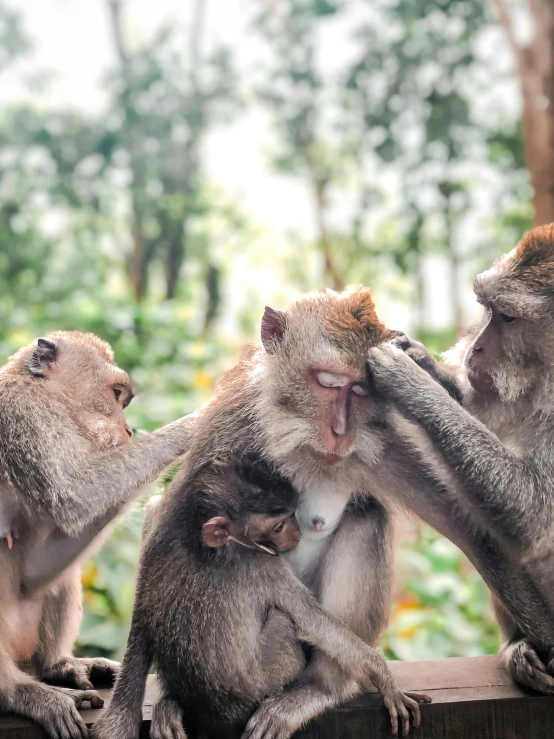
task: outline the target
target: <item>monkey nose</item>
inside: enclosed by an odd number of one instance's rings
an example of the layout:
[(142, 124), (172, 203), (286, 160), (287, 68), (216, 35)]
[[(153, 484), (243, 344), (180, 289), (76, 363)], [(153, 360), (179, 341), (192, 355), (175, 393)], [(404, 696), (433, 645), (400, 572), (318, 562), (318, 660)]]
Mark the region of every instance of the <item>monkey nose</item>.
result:
[(325, 519), (319, 516), (317, 516), (312, 519), (312, 522), (316, 531), (320, 531), (322, 530), (325, 523)]

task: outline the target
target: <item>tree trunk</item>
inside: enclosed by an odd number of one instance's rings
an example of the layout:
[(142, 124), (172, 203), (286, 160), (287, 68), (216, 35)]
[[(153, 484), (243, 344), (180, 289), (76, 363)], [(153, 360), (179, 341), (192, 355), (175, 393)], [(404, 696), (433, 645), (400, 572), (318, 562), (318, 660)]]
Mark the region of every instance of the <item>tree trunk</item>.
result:
[(535, 211), (535, 226), (554, 222), (554, 5), (551, 0), (529, 0), (529, 9), (531, 16), (534, 37), (526, 48), (518, 44), (506, 0), (492, 0), (497, 11), (499, 20), (515, 57), (523, 101), (522, 123), (524, 136), (525, 157), (533, 189), (533, 203)]

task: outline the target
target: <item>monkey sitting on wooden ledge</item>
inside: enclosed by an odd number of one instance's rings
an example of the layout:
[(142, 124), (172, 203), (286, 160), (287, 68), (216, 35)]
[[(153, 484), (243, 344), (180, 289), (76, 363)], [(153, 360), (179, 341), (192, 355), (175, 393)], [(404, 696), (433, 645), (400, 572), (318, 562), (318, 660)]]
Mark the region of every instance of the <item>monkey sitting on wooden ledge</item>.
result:
[[(156, 660), (162, 695), (153, 712), (151, 735), (152, 739), (186, 739), (185, 728), (195, 736), (221, 739), (239, 736), (259, 703), (278, 695), (302, 671), (304, 664), (301, 641), (318, 647), (361, 684), (373, 683), (382, 694), (396, 735), (400, 721), (403, 735), (408, 735), (411, 709), (416, 727), (421, 719), (418, 701), (429, 701), (428, 696), (401, 692), (381, 655), (323, 610), (307, 588), (294, 575), (287, 561), (276, 554), (293, 550), (302, 536), (295, 517), (298, 495), (291, 485), (259, 462), (230, 458), (208, 463), (184, 486), (177, 481), (156, 507), (155, 521), (149, 518), (145, 532), (137, 592), (128, 647), (109, 711), (93, 728), (94, 739), (133, 739), (139, 737), (145, 682), (151, 662)], [(254, 729), (250, 724), (245, 735)]]
[[(78, 632), (82, 609), (80, 563), (107, 525), (131, 502), (140, 495), (141, 490), (184, 451), (190, 419), (183, 419), (133, 441), (123, 413), (133, 396), (130, 378), (115, 364), (112, 349), (95, 335), (76, 332), (56, 332), (19, 350), (0, 371), (0, 643), (0, 712), (14, 712), (38, 722), (52, 739), (83, 739), (90, 734), (77, 709), (85, 699), (98, 707), (103, 701), (92, 689), (95, 676), (114, 676), (120, 665), (102, 658), (83, 659), (72, 657), (72, 646)], [(76, 688), (72, 691), (56, 688), (51, 684)]]

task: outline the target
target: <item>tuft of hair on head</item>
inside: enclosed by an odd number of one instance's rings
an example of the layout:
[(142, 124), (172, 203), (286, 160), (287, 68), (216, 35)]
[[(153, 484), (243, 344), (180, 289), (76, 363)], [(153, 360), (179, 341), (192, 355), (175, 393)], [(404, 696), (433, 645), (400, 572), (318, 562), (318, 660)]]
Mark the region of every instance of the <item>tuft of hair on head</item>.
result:
[(511, 278), (520, 282), (529, 289), (534, 292), (542, 294), (547, 297), (554, 297), (554, 224), (547, 225), (538, 227), (529, 232), (520, 242), (511, 254), (511, 258), (504, 265), (504, 270)]
[(526, 235), (513, 250), (496, 261), (492, 267), (481, 274), (474, 280), (474, 291), (483, 303), (491, 302), (506, 308), (506, 313), (513, 309), (530, 318), (538, 318), (551, 308), (550, 302), (554, 295), (554, 224), (536, 227)]
[(56, 331), (49, 334), (47, 338), (58, 344), (61, 347), (68, 346), (72, 346), (86, 350), (93, 349), (101, 355), (103, 359), (112, 364), (114, 363), (114, 353), (112, 347), (106, 342), (94, 334), (75, 331)]
[(365, 357), (369, 348), (391, 338), (394, 333), (385, 327), (378, 318), (372, 296), (369, 288), (360, 286), (340, 293), (332, 291), (327, 291), (323, 294), (324, 312), (323, 326), (330, 341), (356, 362)]

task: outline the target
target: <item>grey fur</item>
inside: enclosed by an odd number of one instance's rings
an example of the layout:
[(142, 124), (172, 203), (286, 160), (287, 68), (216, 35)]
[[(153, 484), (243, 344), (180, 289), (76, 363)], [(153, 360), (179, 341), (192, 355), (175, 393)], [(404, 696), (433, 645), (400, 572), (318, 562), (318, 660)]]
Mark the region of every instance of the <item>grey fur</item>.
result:
[[(496, 596), (493, 600), (504, 638), (503, 654), (507, 667), (517, 682), (543, 693), (554, 693), (554, 669), (549, 657), (554, 643), (554, 598), (552, 532), (554, 513), (552, 493), (554, 482), (554, 415), (551, 398), (554, 387), (554, 335), (545, 316), (547, 298), (526, 294), (521, 286), (510, 291), (510, 280), (503, 274), (508, 257), (475, 281), (479, 297), (486, 305), (516, 317), (519, 323), (499, 333), (499, 355), (489, 367), (491, 391), (476, 391), (468, 381), (468, 365), (476, 342), (482, 341), (489, 317), (447, 355), (442, 371), (449, 370), (456, 376), (463, 395), (463, 408), (399, 349), (387, 344), (370, 350), (369, 373), (374, 390), (412, 423), (403, 422), (393, 413), (390, 420), (420, 466), (425, 464), (438, 485), (404, 483), (396, 486), (396, 494), (434, 526), (462, 546)], [(402, 477), (401, 467), (406, 463), (399, 461), (399, 469), (388, 474)]]
[[(406, 736), (410, 725), (408, 709), (413, 713), (416, 726), (419, 722), (419, 701), (428, 697), (401, 693), (381, 656), (321, 607), (306, 587), (295, 577), (286, 559), (231, 541), (216, 550), (202, 544), (201, 533), (205, 520), (225, 513), (233, 522), (238, 523), (237, 500), (246, 500), (248, 481), (228, 467), (223, 478), (210, 464), (194, 477), (179, 476), (157, 508), (154, 520), (148, 521), (129, 643), (110, 709), (94, 728), (94, 739), (134, 739), (138, 738), (144, 683), (151, 660), (156, 660), (162, 696), (152, 719), (152, 734), (159, 739), (182, 739), (181, 722), (192, 731), (211, 738), (233, 736), (247, 721), (260, 701), (266, 700), (246, 728), (246, 737), (289, 736), (296, 728), (286, 715), (287, 729), (272, 721), (267, 724), (267, 711), (272, 701), (300, 672), (304, 664), (300, 642), (317, 646), (353, 686), (374, 684), (382, 694), (396, 730), (399, 722)], [(254, 525), (254, 515), (271, 516), (270, 510), (244, 508), (239, 512), (246, 531)], [(257, 498), (263, 505), (269, 495), (262, 482)], [(299, 686), (292, 682), (292, 693)]]

